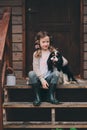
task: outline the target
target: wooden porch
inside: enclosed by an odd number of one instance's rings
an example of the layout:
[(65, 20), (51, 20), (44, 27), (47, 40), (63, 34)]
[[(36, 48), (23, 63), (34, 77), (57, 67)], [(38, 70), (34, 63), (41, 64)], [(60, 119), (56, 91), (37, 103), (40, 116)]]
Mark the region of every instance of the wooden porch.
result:
[[(58, 84), (57, 91), (57, 98), (59, 98), (60, 102), (61, 103), (57, 105), (53, 105), (49, 103), (44, 102), (44, 100), (40, 107), (34, 107), (32, 104), (33, 97), (32, 93), (32, 89), (31, 86), (26, 85), (26, 79), (17, 79), (17, 83), (16, 86), (6, 86), (6, 71), (8, 67), (12, 67), (12, 50), (11, 39), (12, 41), (11, 34), (11, 9), (9, 8), (7, 8), (4, 13), (1, 17), (0, 24), (0, 130), (7, 129), (16, 128), (14, 129), (24, 128), (22, 129), (30, 128), (28, 129), (39, 128), (48, 128), (52, 129), (59, 128), (68, 128), (72, 127), (81, 128), (87, 128), (87, 122), (86, 114), (85, 112), (84, 114), (84, 109), (86, 113), (87, 112), (87, 98), (86, 94), (87, 90), (87, 81), (82, 80), (79, 80), (79, 84), (59, 85)], [(36, 118), (31, 120), (25, 117), (26, 116), (32, 114), (28, 112), (31, 112), (35, 110), (37, 114), (37, 111), (42, 110), (42, 114), (44, 110), (46, 110), (47, 111), (49, 119), (44, 117), (44, 119), (40, 119), (42, 115), (40, 115), (39, 120), (37, 119)], [(74, 117), (69, 119), (64, 117), (62, 114), (62, 119), (59, 118), (57, 109), (58, 111), (62, 113), (60, 110), (66, 111), (67, 111), (66, 114), (67, 115), (69, 110), (70, 110), (69, 115), (70, 113), (72, 114), (70, 115), (78, 113), (77, 114), (78, 118), (76, 120)], [(26, 114), (20, 117), (22, 118), (21, 120), (18, 116), (17, 118), (18, 113), (23, 114), (19, 112), (21, 111)], [(81, 116), (78, 115), (79, 113), (80, 115), (80, 111), (82, 112)], [(61, 100), (61, 98), (63, 95), (64, 93), (64, 96)], [(32, 111), (26, 111), (30, 109)], [(74, 110), (73, 113), (71, 113), (72, 110)], [(14, 110), (18, 110), (16, 111), (14, 113)], [(67, 94), (69, 94), (68, 98), (67, 95)], [(60, 91), (60, 95), (58, 95), (59, 93)], [(31, 100), (31, 96), (32, 94), (32, 98)], [(84, 116), (84, 117), (82, 116), (83, 114)], [(15, 115), (16, 112), (16, 117)], [(67, 110), (68, 108), (68, 112)]]
[[(3, 104), (4, 114), (3, 126), (6, 130), (6, 128), (12, 129), (11, 128), (19, 129), (23, 128), (24, 129), (33, 129), (37, 128), (39, 129), (43, 128), (48, 129), (48, 128), (56, 130), (54, 129), (59, 128), (87, 128), (87, 124), (86, 117), (84, 111), (86, 111), (87, 107), (87, 100), (86, 96), (87, 86), (87, 81), (81, 81), (80, 84), (61, 85), (58, 85), (57, 90), (58, 100), (59, 98), (60, 104), (56, 105), (51, 104), (46, 102), (43, 100), (42, 104), (38, 107), (33, 106), (33, 103), (32, 103), (34, 95), (32, 96), (32, 88), (31, 86), (26, 85), (26, 80), (23, 81), (19, 83), (15, 86), (5, 86), (4, 91), (4, 100)], [(60, 113), (58, 116), (58, 110), (64, 113), (65, 112), (68, 110), (67, 114), (64, 115), (72, 114), (70, 115), (75, 114), (77, 119), (74, 118), (76, 117), (70, 117), (70, 119), (64, 118), (62, 114), (60, 117)], [(46, 118), (46, 121), (42, 118), (43, 114), (44, 111), (48, 111), (48, 122)], [(33, 112), (36, 111), (36, 113), (42, 110), (42, 112), (38, 113), (41, 115), (37, 117), (37, 113), (35, 116)], [(18, 111), (21, 111), (21, 108), (25, 114), (25, 115), (21, 113)], [(15, 115), (17, 113), (18, 115), (18, 119), (17, 116), (15, 119)], [(45, 114), (43, 115), (47, 117), (47, 113)], [(12, 116), (9, 116), (9, 114), (13, 114)], [(19, 119), (19, 115), (22, 115), (20, 117)], [(67, 94), (69, 94), (68, 98), (67, 95)], [(17, 109), (16, 113), (15, 114), (15, 109), (16, 111)], [(81, 113), (81, 116), (78, 115)], [(30, 116), (29, 120), (28, 117), (28, 116)], [(59, 92), (60, 94), (59, 96), (58, 94)], [(31, 117), (33, 116), (33, 120)], [(62, 119), (60, 118), (61, 116), (62, 118)], [(60, 98), (63, 97), (62, 99)], [(69, 112), (72, 111), (74, 112)], [(28, 92), (29, 90), (29, 94)], [(16, 99), (15, 97), (16, 95)], [(31, 99), (31, 95), (32, 97)], [(13, 100), (12, 98), (13, 96)], [(11, 109), (11, 113), (10, 112)], [(13, 116), (13, 118), (11, 117)], [(12, 118), (12, 121), (11, 119)], [(31, 118), (31, 121), (30, 119)]]

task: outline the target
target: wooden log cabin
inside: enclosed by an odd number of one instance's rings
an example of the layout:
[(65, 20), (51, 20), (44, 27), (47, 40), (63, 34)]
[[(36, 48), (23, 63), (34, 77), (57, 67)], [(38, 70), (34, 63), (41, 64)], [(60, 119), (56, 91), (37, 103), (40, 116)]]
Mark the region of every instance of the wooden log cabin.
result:
[[(56, 130), (56, 128), (64, 128), (67, 130), (72, 127), (80, 129), (87, 129), (87, 80), (87, 22), (87, 0), (28, 0), (0, 0), (0, 130), (15, 130), (36, 129), (40, 130), (45, 129), (50, 130)], [(63, 104), (56, 105), (52, 105), (44, 101), (40, 107), (36, 107), (32, 106), (33, 96), (31, 87), (26, 85), (26, 80), (27, 74), (32, 68), (32, 56), (34, 49), (34, 36), (38, 30), (47, 30), (52, 34), (53, 38), (53, 45), (59, 48), (64, 55), (69, 61), (72, 70), (75, 76), (80, 77), (82, 81), (78, 84), (62, 85), (58, 86), (57, 91), (57, 96), (59, 100)], [(6, 70), (8, 66), (14, 67), (13, 68), (16, 76), (17, 82), (16, 86), (6, 86)]]

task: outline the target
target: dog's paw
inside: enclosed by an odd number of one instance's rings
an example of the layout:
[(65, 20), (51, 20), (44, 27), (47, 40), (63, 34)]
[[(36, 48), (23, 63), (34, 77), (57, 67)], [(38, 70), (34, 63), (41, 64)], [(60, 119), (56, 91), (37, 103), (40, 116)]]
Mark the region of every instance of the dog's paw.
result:
[(71, 83), (71, 82), (66, 81), (62, 84), (67, 85)]
[(72, 85), (73, 84), (77, 84), (79, 82), (75, 81), (70, 81)]

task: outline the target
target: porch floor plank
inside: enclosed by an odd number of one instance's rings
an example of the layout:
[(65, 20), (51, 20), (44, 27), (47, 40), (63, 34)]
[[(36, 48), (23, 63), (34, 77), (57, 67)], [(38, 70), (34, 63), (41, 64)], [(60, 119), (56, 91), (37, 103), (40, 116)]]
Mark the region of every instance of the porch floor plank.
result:
[[(87, 88), (87, 80), (81, 80), (83, 79), (79, 80), (78, 79), (78, 83), (72, 83), (72, 82), (69, 84), (59, 84), (58, 83), (57, 88), (62, 89), (69, 89), (69, 88), (73, 89), (77, 88), (75, 89)], [(22, 80), (21, 78), (19, 82), (18, 80), (17, 83), (15, 86), (9, 86), (5, 85), (5, 89), (28, 89), (32, 88), (31, 85), (27, 85), (26, 82), (26, 80), (24, 79)]]
[(3, 104), (3, 108), (87, 108), (87, 102), (62, 102), (58, 104), (57, 105), (45, 102), (41, 102), (43, 103), (39, 106), (34, 106), (32, 102), (4, 102)]
[(15, 121), (10, 121), (12, 122), (8, 121), (6, 122), (4, 122), (4, 128), (72, 128), (70, 127), (75, 128), (87, 128), (87, 122), (78, 122), (74, 121), (76, 122), (71, 121), (73, 122), (69, 121), (71, 122), (66, 122), (62, 121), (61, 123), (61, 121), (53, 123), (51, 122), (46, 122), (48, 121), (44, 122), (29, 122), (17, 121), (19, 122)]

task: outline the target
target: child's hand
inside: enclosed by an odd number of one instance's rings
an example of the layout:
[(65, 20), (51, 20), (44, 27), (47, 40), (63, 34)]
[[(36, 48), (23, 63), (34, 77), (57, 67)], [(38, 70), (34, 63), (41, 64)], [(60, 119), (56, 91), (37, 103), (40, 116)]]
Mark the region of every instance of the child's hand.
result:
[(45, 79), (42, 84), (42, 86), (45, 90), (46, 89), (50, 86), (49, 85)]

